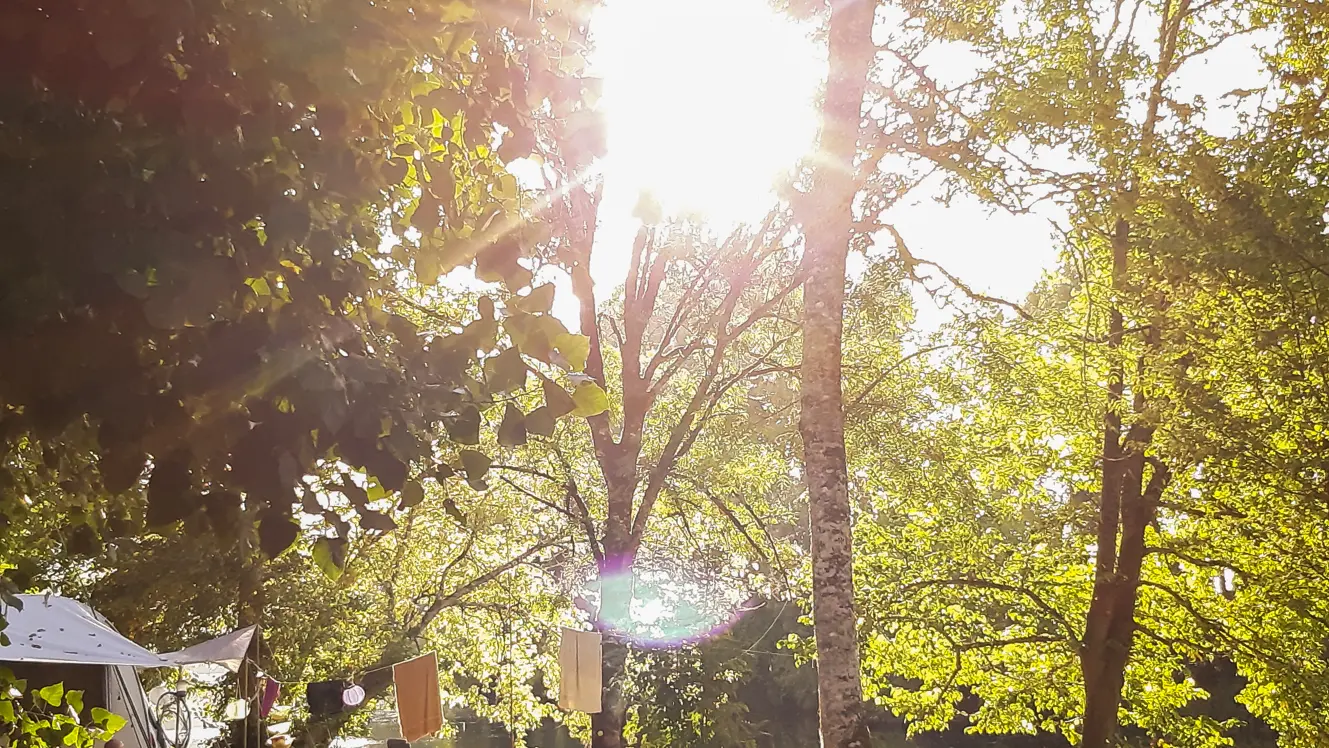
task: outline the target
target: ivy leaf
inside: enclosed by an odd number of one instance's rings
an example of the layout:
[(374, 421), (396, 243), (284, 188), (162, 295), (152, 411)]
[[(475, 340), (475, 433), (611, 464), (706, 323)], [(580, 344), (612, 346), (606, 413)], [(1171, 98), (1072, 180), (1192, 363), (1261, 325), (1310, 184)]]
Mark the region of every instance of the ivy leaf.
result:
[(525, 386), (527, 375), (527, 368), (517, 348), (508, 348), (497, 355), (486, 359), (484, 367), (486, 382), (492, 391), (503, 393), (518, 390)]
[(525, 426), (528, 433), (544, 437), (549, 437), (553, 435), (556, 425), (556, 420), (547, 406), (540, 406), (528, 413), (525, 418)]
[(475, 405), (468, 403), (458, 408), (457, 414), (445, 422), (445, 427), (450, 437), (456, 442), (466, 445), (475, 445), (479, 443), (481, 420), (479, 410)]
[(423, 487), (419, 482), (412, 480), (405, 483), (402, 488), (399, 509), (405, 509), (417, 505), (423, 501), (425, 496)]
[(314, 545), (312, 555), (314, 561), (316, 565), (329, 580), (336, 581), (341, 577), (344, 570), (346, 544), (344, 539), (323, 537), (317, 540)]
[(459, 454), (468, 484), (476, 490), (484, 490), (488, 487), (484, 479), (492, 464), (492, 459), (483, 453), (475, 450), (464, 450)]
[(65, 695), (65, 701), (73, 710), (76, 714), (82, 712), (84, 707), (84, 691), (80, 690), (70, 690)]
[(580, 372), (585, 369), (590, 350), (590, 342), (587, 336), (569, 333), (556, 336), (553, 342), (554, 347), (566, 360), (571, 371)]
[(51, 706), (59, 706), (64, 695), (64, 687), (62, 681), (49, 685), (35, 692), (37, 697), (42, 701)]
[(607, 395), (601, 387), (595, 382), (583, 382), (576, 387), (572, 396), (576, 404), (573, 415), (584, 417), (594, 416), (605, 412), (609, 406)]
[(545, 380), (542, 385), (547, 411), (552, 418), (556, 419), (573, 412), (578, 407), (575, 399), (561, 387), (551, 381)]
[(0, 700), (0, 722), (7, 723), (11, 723), (15, 721), (15, 712), (12, 700)]
[(519, 446), (525, 444), (527, 440), (527, 429), (525, 423), (525, 418), (520, 410), (509, 402), (505, 407), (504, 415), (497, 432), (497, 440), (500, 445), (510, 447)]
[(93, 707), (91, 710), (91, 716), (94, 724), (100, 725), (108, 737), (117, 732), (125, 726), (127, 722), (124, 718), (100, 707)]

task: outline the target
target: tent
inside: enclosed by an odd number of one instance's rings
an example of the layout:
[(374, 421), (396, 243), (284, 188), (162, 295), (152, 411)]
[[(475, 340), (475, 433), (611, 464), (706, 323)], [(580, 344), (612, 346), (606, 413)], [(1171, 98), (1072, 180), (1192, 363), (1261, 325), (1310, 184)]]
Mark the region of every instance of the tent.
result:
[(137, 672), (138, 668), (177, 667), (197, 663), (214, 663), (237, 670), (256, 630), (253, 626), (178, 652), (159, 655), (138, 645), (116, 632), (107, 620), (82, 603), (55, 595), (18, 595), (24, 606), (6, 610), (8, 645), (0, 646), (0, 663), (33, 685), (64, 682), (66, 689), (84, 690), (84, 708), (101, 707), (124, 718), (128, 725), (115, 736), (128, 748), (166, 748), (166, 741), (156, 723)]

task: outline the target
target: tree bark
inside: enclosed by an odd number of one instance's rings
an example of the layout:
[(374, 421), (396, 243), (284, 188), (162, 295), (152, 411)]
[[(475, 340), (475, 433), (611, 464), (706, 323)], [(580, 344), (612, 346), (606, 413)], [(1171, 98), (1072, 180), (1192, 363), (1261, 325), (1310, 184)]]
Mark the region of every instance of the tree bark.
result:
[[(1111, 748), (1118, 728), (1118, 712), (1135, 629), (1134, 616), (1146, 548), (1144, 535), (1156, 512), (1158, 502), (1171, 477), (1161, 464), (1156, 464), (1147, 485), (1145, 481), (1146, 452), (1155, 431), (1146, 418), (1131, 426), (1126, 434), (1121, 433), (1125, 371), (1118, 359), (1110, 368), (1105, 416), (1095, 582), (1081, 650), (1081, 663), (1085, 697), (1082, 748)], [(1113, 285), (1119, 299), (1127, 291), (1130, 223), (1119, 217), (1113, 232)], [(1111, 356), (1118, 358), (1124, 338), (1124, 321), (1119, 305), (1110, 310), (1108, 345)], [(1144, 414), (1145, 400), (1137, 385), (1132, 411), (1139, 417)], [(1145, 344), (1151, 348), (1157, 343), (1157, 327), (1152, 327)]]
[(845, 273), (856, 191), (855, 162), (864, 95), (874, 49), (871, 37), (875, 6), (871, 0), (832, 2), (829, 30), (829, 76), (822, 112), (823, 122), (814, 196), (817, 216), (807, 223), (805, 261), (809, 269), (804, 298), (803, 352), (800, 430), (804, 455), (804, 478), (809, 490), (814, 607), (821, 745), (827, 748), (866, 748), (868, 742), (862, 718), (862, 694), (854, 601), (851, 516), (847, 485), (841, 369)]
[(595, 624), (602, 633), (602, 703), (600, 712), (591, 715), (592, 748), (625, 748), (624, 729), (626, 722), (627, 703), (623, 689), (628, 647), (616, 622), (624, 621), (629, 614), (631, 599), (630, 580), (624, 579), (621, 574), (631, 574), (631, 564), (614, 564), (619, 568), (606, 570), (602, 567), (602, 579), (614, 579), (613, 583), (603, 584), (600, 619)]
[(601, 600), (594, 625), (602, 634), (602, 703), (600, 712), (592, 715), (592, 748), (624, 748), (627, 704), (623, 688), (627, 660), (629, 652), (625, 636), (629, 631), (635, 557), (635, 547), (631, 540), (629, 515), (632, 509), (632, 492), (636, 484), (623, 475), (607, 481), (620, 490), (610, 494), (603, 543), (603, 553), (598, 562)]

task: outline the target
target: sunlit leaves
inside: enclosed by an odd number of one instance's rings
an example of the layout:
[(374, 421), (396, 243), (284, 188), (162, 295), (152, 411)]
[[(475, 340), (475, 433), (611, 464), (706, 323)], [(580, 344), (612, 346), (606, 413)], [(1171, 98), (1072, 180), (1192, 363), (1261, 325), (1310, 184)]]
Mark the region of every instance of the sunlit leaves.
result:
[[(257, 9), (214, 6), (197, 13), (156, 12), (151, 23), (122, 23), (147, 7), (133, 0), (116, 0), (95, 16), (42, 15), (6, 25), (15, 29), (0, 54), (6, 71), (43, 83), (14, 101), (25, 117), (0, 117), (6, 140), (28, 144), (0, 188), (36, 261), (6, 268), (8, 349), (17, 363), (0, 367), (0, 396), (13, 410), (5, 440), (33, 435), (99, 456), (105, 485), (68, 493), (75, 514), (108, 518), (127, 530), (142, 519), (142, 505), (99, 508), (105, 494), (129, 494), (149, 471), (148, 525), (193, 533), (214, 526), (237, 538), (242, 505), (288, 514), (297, 482), (327, 461), (343, 462), (394, 493), (432, 449), (440, 423), (464, 445), (479, 445), (491, 396), (523, 388), (522, 356), (504, 340), (492, 305), (445, 346), (404, 320), (400, 306), (453, 267), (474, 264), (478, 273), (522, 292), (531, 280), (523, 261), (535, 243), (511, 239), (535, 217), (524, 210), (522, 189), (493, 153), (495, 131), (532, 143), (536, 112), (512, 106), (532, 75), (550, 85), (549, 95), (568, 99), (556, 72), (526, 68), (513, 47), (558, 57), (563, 41), (542, 31), (564, 10), (540, 7), (523, 16), (460, 0), (400, 6), (335, 1), (311, 14), (276, 1)], [(378, 533), (394, 524), (379, 509), (356, 507), (363, 525)], [(523, 306), (547, 317), (552, 287), (530, 291)], [(270, 557), (290, 544), (272, 519), (263, 534)], [(77, 207), (52, 198), (72, 185), (86, 198)], [(561, 326), (545, 331), (543, 361), (552, 358)], [(86, 535), (106, 531), (102, 521), (88, 521)], [(87, 37), (88, 45), (42, 42)], [(70, 478), (39, 476), (55, 487)], [(402, 509), (419, 499), (411, 488)]]
[(312, 557), (315, 564), (330, 580), (335, 581), (339, 579), (344, 571), (345, 561), (345, 540), (326, 538), (317, 539), (312, 550)]
[(608, 398), (604, 390), (596, 382), (581, 382), (576, 386), (571, 397), (574, 402), (575, 406), (572, 412), (575, 416), (586, 417), (598, 415), (606, 411), (609, 406)]
[(59, 706), (65, 694), (63, 683), (55, 683), (44, 687), (34, 692), (35, 697), (50, 706)]

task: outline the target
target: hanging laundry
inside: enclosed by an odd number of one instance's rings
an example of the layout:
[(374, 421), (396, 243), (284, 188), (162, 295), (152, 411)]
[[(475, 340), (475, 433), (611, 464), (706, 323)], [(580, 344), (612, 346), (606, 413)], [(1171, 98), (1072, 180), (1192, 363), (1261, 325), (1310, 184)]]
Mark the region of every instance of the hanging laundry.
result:
[(436, 655), (431, 653), (393, 666), (393, 674), (398, 714), (402, 737), (407, 741), (414, 741), (436, 733), (442, 728), (442, 715)]
[(561, 632), (559, 652), (559, 665), (561, 673), (559, 692), (559, 706), (566, 710), (593, 714), (601, 712), (602, 672), (602, 643), (601, 634), (597, 632), (586, 632), (563, 628)]
[(307, 687), (307, 698), (310, 714), (321, 716), (335, 714), (341, 712), (344, 706), (342, 696), (347, 684), (340, 680), (310, 682)]
[(278, 698), (280, 690), (280, 684), (275, 680), (271, 678), (265, 678), (261, 693), (259, 714), (261, 718), (266, 718), (270, 713)]

